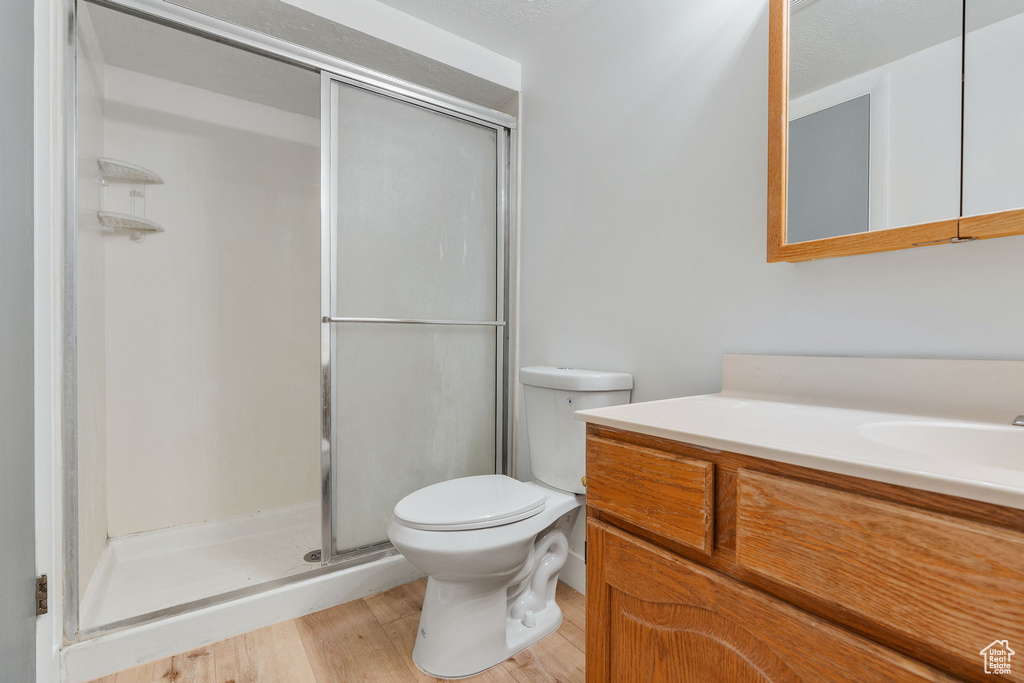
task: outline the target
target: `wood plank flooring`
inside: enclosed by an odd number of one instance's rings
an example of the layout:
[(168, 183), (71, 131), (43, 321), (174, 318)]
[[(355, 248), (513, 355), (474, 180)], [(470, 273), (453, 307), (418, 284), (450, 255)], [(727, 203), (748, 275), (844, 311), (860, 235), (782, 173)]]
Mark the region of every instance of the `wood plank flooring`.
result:
[[(419, 672), (411, 658), (426, 581), (422, 580), (379, 594), (259, 630), (99, 679), (93, 683), (343, 683), (359, 681), (410, 683), (439, 680)], [(560, 582), (556, 596), (564, 616), (560, 630), (502, 664), (468, 680), (480, 683), (580, 683), (584, 682), (585, 597)]]

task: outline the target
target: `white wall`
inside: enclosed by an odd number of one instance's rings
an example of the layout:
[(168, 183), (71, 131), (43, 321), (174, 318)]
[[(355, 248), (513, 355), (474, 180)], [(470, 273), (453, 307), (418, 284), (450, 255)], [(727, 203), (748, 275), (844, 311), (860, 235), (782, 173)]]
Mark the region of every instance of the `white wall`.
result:
[(945, 42), (896, 61), (886, 67), (889, 91), (887, 137), (887, 177), (888, 227), (898, 227), (948, 219), (959, 215), (960, 202), (961, 90), (961, 66), (962, 40)]
[[(520, 365), (546, 364), (628, 371), (635, 376), (634, 402), (718, 391), (723, 353), (769, 353), (1024, 359), (1024, 322), (1018, 298), (1024, 289), (1024, 236), (796, 264), (766, 264), (767, 0), (701, 0), (616, 2), (603, 0), (524, 64)], [(517, 449), (521, 465), (528, 445), (520, 422)]]
[[(107, 482), (110, 536), (119, 535), (316, 501), (319, 496), (319, 123), (314, 119), (117, 68), (106, 68), (106, 156), (141, 164), (161, 174), (166, 184), (147, 189), (147, 216), (167, 229), (136, 244), (123, 233), (105, 237), (106, 307)], [(106, 190), (108, 210), (125, 210), (127, 194), (125, 185)]]
[[(902, 226), (944, 219), (959, 214), (960, 153), (961, 45), (960, 38), (941, 43), (878, 68), (803, 96), (790, 103), (790, 120), (847, 100), (871, 89), (874, 110), (877, 104), (883, 111), (872, 115), (872, 229)], [(967, 42), (964, 133), (964, 216), (1024, 208), (1024, 130), (1019, 113), (1024, 107), (1024, 90), (1011, 84), (1024, 84), (1024, 13), (969, 31)]]
[[(1024, 208), (1024, 124), (1021, 117), (1024, 103), (1024, 13), (1009, 18), (968, 33), (965, 72), (965, 117), (964, 214), (969, 215)], [(969, 27), (972, 20), (969, 13)]]
[(841, 81), (790, 101), (790, 121), (869, 93), (871, 97), (870, 190), (871, 194), (870, 229), (885, 229), (942, 220), (959, 215), (961, 120), (961, 40), (955, 39), (938, 44), (862, 74)]
[(77, 153), (77, 267), (78, 345), (78, 445), (79, 585), (83, 593), (95, 569), (107, 537), (105, 342), (105, 238), (97, 218), (102, 189), (97, 158), (104, 155), (104, 62), (91, 24), (87, 5), (83, 5), (79, 20), (77, 67), (78, 98), (77, 121), (78, 138)]
[(0, 207), (4, 208), (0, 223), (0, 543), (0, 672), (5, 680), (30, 681), (36, 677), (34, 650), (37, 618), (34, 613), (33, 587), (36, 568), (33, 477), (35, 440), (34, 436), (33, 263), (33, 127), (33, 87), (33, 5), (27, 2), (0, 2), (0, 119)]

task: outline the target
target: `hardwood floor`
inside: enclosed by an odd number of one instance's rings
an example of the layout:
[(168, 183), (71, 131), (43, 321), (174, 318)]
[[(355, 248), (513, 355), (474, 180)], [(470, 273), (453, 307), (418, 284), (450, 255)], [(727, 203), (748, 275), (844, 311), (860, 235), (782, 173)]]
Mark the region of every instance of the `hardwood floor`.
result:
[[(419, 672), (411, 658), (425, 585), (425, 579), (376, 595), (262, 629), (99, 679), (95, 683), (334, 683), (361, 681), (404, 683), (439, 680)], [(584, 681), (585, 597), (560, 582), (556, 597), (565, 617), (559, 630), (515, 657), (469, 680), (481, 683), (575, 683)]]

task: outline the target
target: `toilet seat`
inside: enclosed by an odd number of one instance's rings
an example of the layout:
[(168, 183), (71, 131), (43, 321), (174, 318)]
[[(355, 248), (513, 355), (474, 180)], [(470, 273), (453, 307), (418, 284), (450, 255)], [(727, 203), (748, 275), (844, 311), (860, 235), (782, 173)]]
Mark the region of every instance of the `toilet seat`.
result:
[(536, 515), (544, 509), (547, 496), (539, 488), (503, 475), (481, 475), (450, 480), (426, 487), (406, 496), (396, 506), (394, 511), (397, 522), (411, 528), (432, 531), (455, 531), (488, 528), (513, 523)]

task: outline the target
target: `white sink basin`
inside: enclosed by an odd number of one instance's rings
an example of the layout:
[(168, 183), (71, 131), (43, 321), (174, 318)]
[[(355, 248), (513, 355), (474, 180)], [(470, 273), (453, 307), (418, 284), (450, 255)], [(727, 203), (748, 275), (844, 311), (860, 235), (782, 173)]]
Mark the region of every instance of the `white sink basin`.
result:
[(1024, 427), (981, 424), (912, 422), (884, 422), (864, 425), (858, 429), (859, 434), (869, 440), (879, 444), (927, 456), (942, 458), (956, 458), (969, 463), (1011, 470), (1024, 471)]

